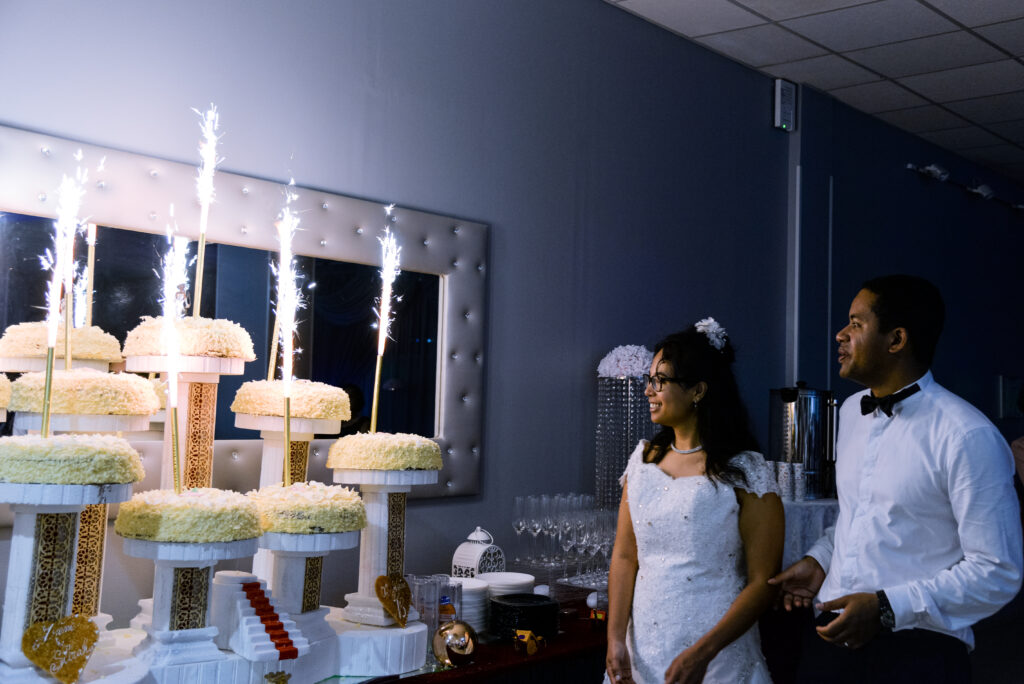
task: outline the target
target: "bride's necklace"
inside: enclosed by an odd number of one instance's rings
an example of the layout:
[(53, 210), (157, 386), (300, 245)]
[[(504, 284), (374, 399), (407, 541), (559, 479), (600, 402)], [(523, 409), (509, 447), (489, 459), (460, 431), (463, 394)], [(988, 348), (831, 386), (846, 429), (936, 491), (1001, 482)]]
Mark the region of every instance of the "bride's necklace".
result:
[(703, 445), (698, 445), (690, 449), (683, 450), (676, 448), (673, 441), (670, 445), (671, 450), (679, 454), (689, 454), (697, 452), (703, 449)]

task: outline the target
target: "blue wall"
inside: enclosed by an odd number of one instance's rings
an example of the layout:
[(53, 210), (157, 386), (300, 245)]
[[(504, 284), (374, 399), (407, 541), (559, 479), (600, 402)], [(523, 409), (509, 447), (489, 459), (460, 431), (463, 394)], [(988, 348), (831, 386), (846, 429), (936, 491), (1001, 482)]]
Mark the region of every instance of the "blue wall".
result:
[[(988, 183), (1005, 201), (1024, 201), (1024, 188), (954, 155), (805, 87), (802, 110), (803, 223), (804, 231), (801, 344), (801, 362), (810, 383), (820, 387), (829, 382), (841, 399), (861, 388), (838, 377), (833, 335), (845, 324), (850, 302), (865, 279), (886, 273), (904, 272), (922, 276), (939, 285), (947, 305), (947, 321), (934, 364), (935, 379), (982, 409), (1012, 439), (1024, 433), (1022, 420), (998, 419), (998, 376), (1023, 377), (1024, 363), (1019, 342), (1024, 336), (1021, 295), (1024, 290), (1024, 215), (995, 200), (986, 201), (953, 184)], [(831, 175), (833, 187), (832, 259), (833, 265), (831, 299), (827, 282), (828, 183)], [(950, 171), (950, 183), (940, 183), (905, 168), (910, 163), (920, 166), (936, 163)]]

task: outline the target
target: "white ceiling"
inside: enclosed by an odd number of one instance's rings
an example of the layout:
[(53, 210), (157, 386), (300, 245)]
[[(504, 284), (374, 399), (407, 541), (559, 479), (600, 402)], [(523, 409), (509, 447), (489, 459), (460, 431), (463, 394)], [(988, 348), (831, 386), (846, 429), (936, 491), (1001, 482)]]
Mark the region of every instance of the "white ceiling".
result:
[(854, 107), (1024, 183), (1024, 0), (605, 0), (728, 57), (775, 77), (813, 86)]

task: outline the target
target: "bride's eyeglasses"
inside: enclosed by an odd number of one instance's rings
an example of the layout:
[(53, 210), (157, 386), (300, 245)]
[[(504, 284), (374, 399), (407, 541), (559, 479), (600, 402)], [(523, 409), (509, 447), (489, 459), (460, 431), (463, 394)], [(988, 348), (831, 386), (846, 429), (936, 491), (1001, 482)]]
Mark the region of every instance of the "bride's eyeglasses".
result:
[(668, 382), (681, 383), (684, 381), (680, 378), (670, 377), (658, 374), (652, 376), (648, 374), (643, 374), (642, 378), (645, 387), (650, 385), (656, 393), (662, 391), (664, 384)]

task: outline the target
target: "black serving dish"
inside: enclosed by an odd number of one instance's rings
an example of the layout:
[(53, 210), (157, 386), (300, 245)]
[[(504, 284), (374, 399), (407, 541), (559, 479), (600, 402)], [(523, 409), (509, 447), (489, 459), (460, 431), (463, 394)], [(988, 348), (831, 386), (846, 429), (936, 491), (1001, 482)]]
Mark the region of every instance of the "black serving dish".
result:
[(514, 639), (516, 630), (530, 630), (535, 635), (550, 639), (558, 635), (558, 624), (559, 604), (545, 595), (521, 593), (490, 597), (489, 632), (499, 640)]

